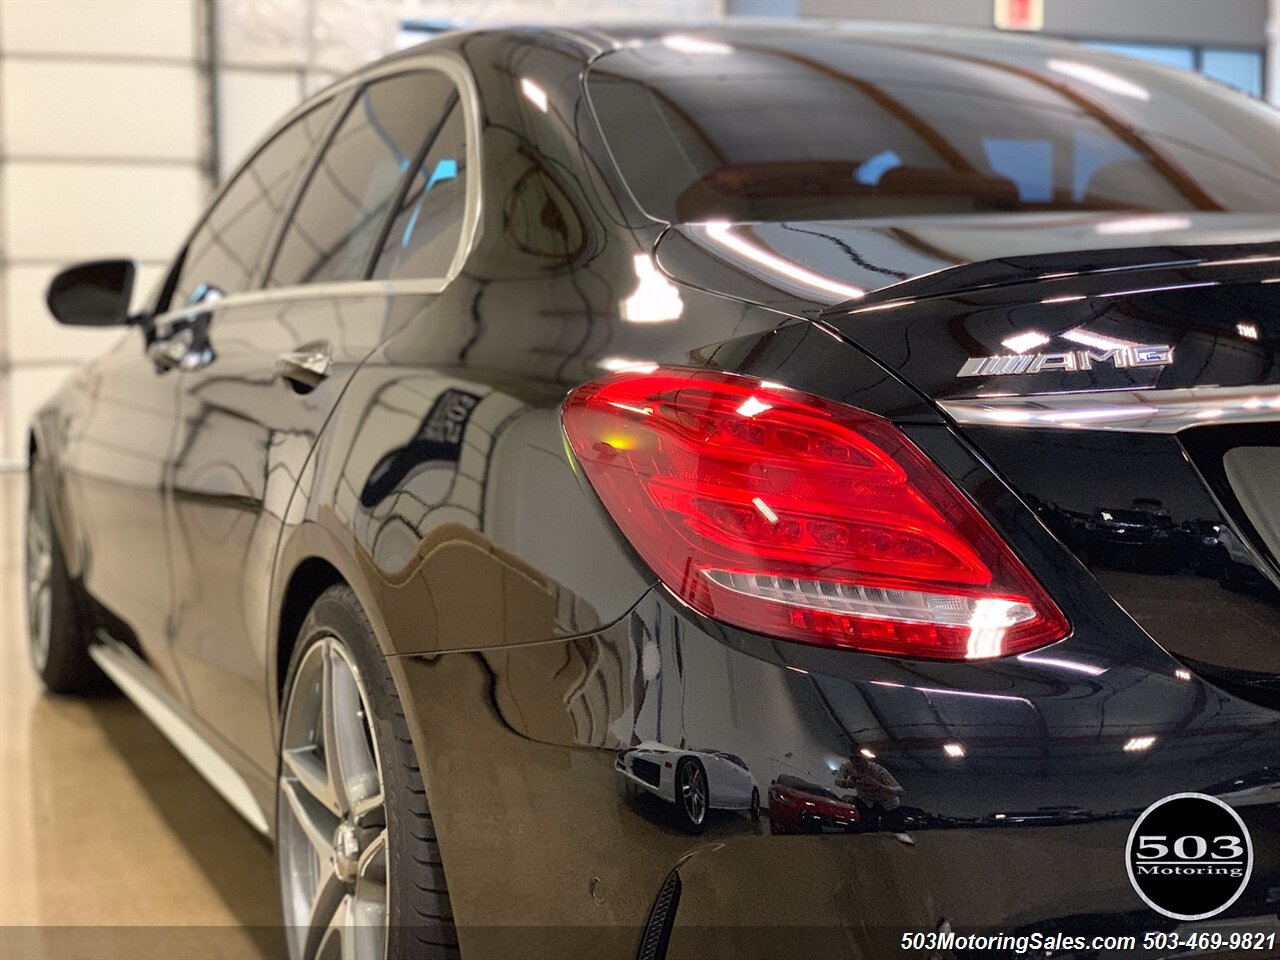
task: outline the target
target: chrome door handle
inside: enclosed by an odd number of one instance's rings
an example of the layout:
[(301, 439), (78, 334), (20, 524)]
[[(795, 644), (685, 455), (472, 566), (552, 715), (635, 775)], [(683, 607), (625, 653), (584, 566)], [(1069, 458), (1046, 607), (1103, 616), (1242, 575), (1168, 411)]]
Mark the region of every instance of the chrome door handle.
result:
[(148, 356), (160, 372), (169, 370), (182, 365), (189, 355), (194, 345), (194, 332), (189, 328), (182, 328), (165, 339), (153, 341), (147, 349)]
[(332, 350), (329, 341), (316, 341), (282, 354), (278, 357), (275, 365), (277, 373), (283, 378), (298, 386), (308, 390), (317, 386), (328, 376), (331, 366)]

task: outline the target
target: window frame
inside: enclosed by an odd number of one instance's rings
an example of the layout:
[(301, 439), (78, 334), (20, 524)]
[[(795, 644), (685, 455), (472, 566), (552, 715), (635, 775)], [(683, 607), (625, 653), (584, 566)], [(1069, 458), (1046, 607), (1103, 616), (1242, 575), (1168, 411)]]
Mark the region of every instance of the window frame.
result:
[[(192, 240), (230, 187), (259, 154), (293, 123), (326, 101), (333, 101), (335, 111), (304, 162), (303, 170), (285, 203), (286, 213), (273, 228), (260, 263), (245, 290), (229, 294), (217, 302), (218, 307), (312, 297), (378, 296), (390, 293), (439, 294), (459, 275), (476, 244), (480, 229), (482, 208), (480, 138), (480, 98), (474, 77), (462, 58), (443, 52), (432, 52), (394, 59), (341, 80), (295, 107), (272, 127), (255, 148), (221, 184), (180, 247), (155, 298), (157, 305), (170, 295)], [(378, 252), (373, 250), (365, 262), (362, 279), (265, 287), (287, 230), (324, 153), (356, 99), (367, 85), (402, 74), (431, 71), (442, 73), (452, 82), (457, 94), (457, 106), (463, 110), (466, 135), (465, 210), (458, 244), (446, 273), (441, 277), (368, 280)], [(210, 309), (208, 305), (165, 305), (163, 310), (152, 310), (152, 317), (170, 316)], [(390, 208), (379, 223), (378, 235), (385, 235), (395, 211)], [(401, 185), (414, 175), (414, 170), (407, 169)]]

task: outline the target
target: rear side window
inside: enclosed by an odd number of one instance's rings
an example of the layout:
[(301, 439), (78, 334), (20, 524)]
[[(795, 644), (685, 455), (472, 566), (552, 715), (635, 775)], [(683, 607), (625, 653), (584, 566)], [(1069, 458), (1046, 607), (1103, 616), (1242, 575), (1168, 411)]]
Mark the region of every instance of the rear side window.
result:
[(448, 113), (414, 172), (383, 243), (374, 273), (375, 278), (440, 278), (448, 274), (461, 238), (466, 206), (466, 149), (465, 110), (455, 97)]
[(186, 305), (197, 291), (210, 288), (227, 295), (248, 290), (264, 253), (266, 244), (282, 214), (297, 179), (303, 170), (315, 143), (328, 124), (334, 104), (328, 100), (303, 115), (264, 145), (215, 203), (188, 245), (169, 305), (176, 307)]
[(274, 286), (362, 279), (370, 251), (379, 238), (386, 215), (399, 194), (404, 175), (416, 162), (427, 136), (436, 129), (454, 97), (454, 85), (445, 75), (432, 71), (404, 74), (371, 83), (356, 98), (313, 172), (282, 241), (268, 284)]

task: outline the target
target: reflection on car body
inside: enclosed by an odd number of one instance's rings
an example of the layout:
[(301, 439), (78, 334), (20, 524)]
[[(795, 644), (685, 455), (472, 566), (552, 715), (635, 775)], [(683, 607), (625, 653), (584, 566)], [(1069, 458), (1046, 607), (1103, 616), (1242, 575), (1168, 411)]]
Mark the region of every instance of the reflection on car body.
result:
[(646, 741), (619, 753), (615, 767), (624, 777), (673, 806), (681, 826), (690, 832), (700, 832), (705, 829), (708, 810), (746, 811), (753, 820), (759, 817), (761, 800), (757, 783), (743, 760), (735, 755), (720, 751), (674, 748), (656, 741)]

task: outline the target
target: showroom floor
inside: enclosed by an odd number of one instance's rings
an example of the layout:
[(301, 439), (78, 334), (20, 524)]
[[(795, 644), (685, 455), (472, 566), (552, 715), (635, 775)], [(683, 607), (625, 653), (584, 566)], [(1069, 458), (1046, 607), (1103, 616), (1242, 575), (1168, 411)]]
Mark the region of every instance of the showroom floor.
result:
[(0, 472), (0, 821), (6, 834), (0, 854), (0, 955), (18, 957), (197, 957), (253, 958), (280, 955), (279, 912), (270, 846), (228, 807), (130, 703), (120, 697), (80, 701), (43, 695), (27, 663), (22, 547), (24, 475)]

